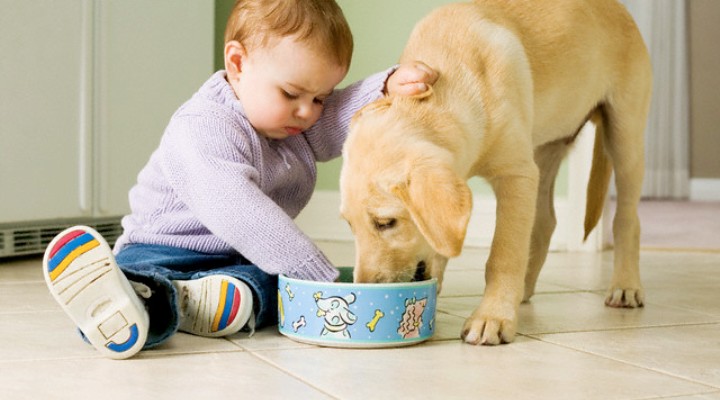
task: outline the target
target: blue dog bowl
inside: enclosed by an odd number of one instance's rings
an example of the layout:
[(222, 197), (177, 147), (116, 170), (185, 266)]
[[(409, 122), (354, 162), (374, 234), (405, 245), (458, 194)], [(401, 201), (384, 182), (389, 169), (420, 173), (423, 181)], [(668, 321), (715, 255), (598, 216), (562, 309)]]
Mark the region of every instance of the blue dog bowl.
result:
[(352, 283), (352, 268), (340, 268), (341, 273), (340, 282), (319, 282), (294, 279), (284, 276), (279, 276), (278, 299), (279, 332), (295, 341), (323, 346), (372, 348), (405, 346), (422, 342), (430, 338), (434, 333), (437, 286), (437, 279), (405, 283), (361, 284)]

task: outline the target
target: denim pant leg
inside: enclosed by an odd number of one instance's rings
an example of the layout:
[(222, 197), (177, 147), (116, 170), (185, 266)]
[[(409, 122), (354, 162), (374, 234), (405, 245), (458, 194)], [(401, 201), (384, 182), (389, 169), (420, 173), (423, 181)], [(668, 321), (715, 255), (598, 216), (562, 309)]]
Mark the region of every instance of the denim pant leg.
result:
[(208, 254), (174, 247), (158, 245), (135, 244), (125, 247), (116, 257), (116, 261), (129, 280), (142, 283), (149, 286), (154, 295), (145, 300), (150, 318), (150, 325), (145, 348), (151, 348), (164, 342), (178, 330), (179, 322), (177, 303), (177, 293), (171, 280), (180, 280), (195, 279), (214, 274), (226, 274), (242, 280), (252, 289), (257, 327), (266, 326), (277, 322), (276, 312), (277, 306), (277, 277), (266, 274), (241, 256)]

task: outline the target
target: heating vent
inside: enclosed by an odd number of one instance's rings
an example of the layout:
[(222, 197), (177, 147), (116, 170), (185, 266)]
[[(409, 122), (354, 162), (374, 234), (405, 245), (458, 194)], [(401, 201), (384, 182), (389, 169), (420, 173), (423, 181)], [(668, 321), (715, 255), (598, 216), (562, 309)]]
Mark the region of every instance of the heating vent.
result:
[[(26, 229), (24, 230), (15, 230), (12, 234), (12, 243), (14, 251), (18, 254), (30, 254), (37, 251), (42, 248), (47, 246), (47, 245), (54, 235), (60, 232), (59, 228), (51, 231), (47, 229)], [(43, 243), (43, 236), (48, 240)]]
[(0, 257), (10, 257), (43, 253), (50, 242), (59, 233), (70, 226), (79, 225), (84, 225), (92, 227), (98, 231), (105, 239), (112, 246), (123, 231), (120, 222), (120, 217), (111, 218), (83, 220), (68, 220), (22, 224), (0, 224)]
[(97, 230), (106, 240), (111, 245), (113, 245), (122, 232), (122, 227), (119, 220), (111, 223), (107, 223), (97, 224), (92, 227)]

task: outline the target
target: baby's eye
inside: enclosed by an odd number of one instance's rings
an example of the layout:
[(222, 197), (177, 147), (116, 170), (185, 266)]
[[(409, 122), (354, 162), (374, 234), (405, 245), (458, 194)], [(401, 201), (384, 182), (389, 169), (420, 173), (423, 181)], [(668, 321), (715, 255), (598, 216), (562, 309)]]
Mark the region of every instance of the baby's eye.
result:
[(312, 101), (316, 104), (323, 105), (325, 100), (326, 99), (316, 98)]
[(287, 98), (293, 100), (297, 99), (299, 96), (296, 94), (288, 92), (289, 91), (282, 90), (283, 95)]

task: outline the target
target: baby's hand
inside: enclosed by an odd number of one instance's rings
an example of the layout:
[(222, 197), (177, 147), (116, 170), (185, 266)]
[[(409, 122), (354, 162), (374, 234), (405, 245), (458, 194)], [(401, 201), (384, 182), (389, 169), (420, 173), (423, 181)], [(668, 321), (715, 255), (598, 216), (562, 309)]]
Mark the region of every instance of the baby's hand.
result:
[(390, 95), (397, 95), (410, 96), (419, 94), (428, 90), (429, 85), (434, 84), (438, 77), (438, 73), (421, 61), (400, 64), (396, 71), (390, 75), (386, 83), (385, 92)]

